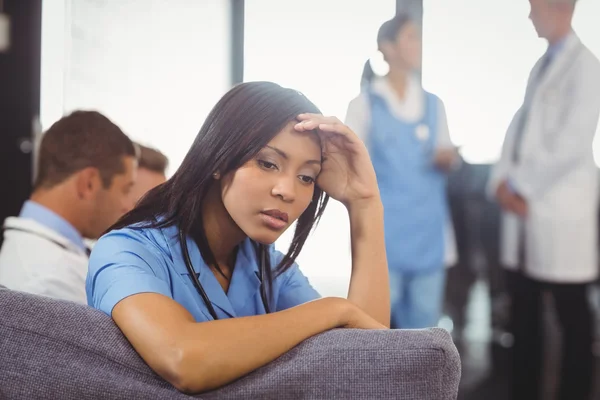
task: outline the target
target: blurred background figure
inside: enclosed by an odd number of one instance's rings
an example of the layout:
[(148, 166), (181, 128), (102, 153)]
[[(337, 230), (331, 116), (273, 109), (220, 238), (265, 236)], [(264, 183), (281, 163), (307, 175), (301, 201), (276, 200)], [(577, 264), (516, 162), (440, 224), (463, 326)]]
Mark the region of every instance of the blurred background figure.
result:
[(157, 150), (137, 143), (139, 151), (138, 168), (136, 180), (130, 192), (131, 205), (134, 205), (150, 190), (166, 181), (166, 173), (169, 163), (168, 159), (164, 154)]
[(377, 175), (385, 209), (387, 253), (390, 272), (392, 307), (392, 328), (420, 328), (436, 326), (441, 314), (445, 281), (445, 253), (455, 253), (446, 199), (446, 173), (459, 160), (456, 151), (450, 140), (444, 106), (438, 97), (423, 90), (417, 75), (421, 65), (421, 38), (417, 23), (404, 13), (382, 24), (377, 36), (377, 45), (389, 67), (389, 73), (384, 77), (375, 76), (368, 61), (361, 81), (362, 93), (349, 104), (346, 122), (365, 142), (370, 152)]
[(134, 184), (137, 168), (136, 152), (132, 141), (109, 119), (96, 111), (76, 111), (53, 124), (43, 136), (39, 150), (38, 169), (33, 192), (29, 200), (25, 202), (18, 217), (7, 217), (3, 228), (4, 240), (0, 253), (0, 284), (13, 289), (87, 304), (85, 289), (89, 251), (83, 238), (96, 239), (122, 215), (130, 209), (130, 192)]
[(512, 399), (540, 400), (543, 347), (542, 315), (543, 293), (550, 293), (563, 334), (561, 379), (559, 387), (559, 399), (581, 400), (590, 398), (592, 383), (593, 355), (592, 351), (593, 323), (587, 287), (598, 277), (598, 259), (597, 254), (598, 172), (594, 159), (592, 146), (600, 111), (600, 62), (582, 43), (571, 27), (576, 0), (530, 0), (530, 18), (539, 36), (549, 42), (548, 48), (531, 72), (524, 101), (508, 130), (501, 157), (492, 172), (490, 188), (503, 210), (502, 231), (502, 261), (509, 269), (508, 285), (512, 301), (511, 315), (514, 340), (512, 371)]
[[(166, 173), (169, 163), (168, 158), (161, 152), (153, 148), (145, 146), (139, 143), (134, 143), (138, 157), (138, 167), (135, 181), (130, 191), (129, 190), (127, 209), (133, 209), (136, 205), (146, 193), (166, 181)], [(85, 238), (84, 241), (87, 247), (91, 250), (95, 245), (98, 238)]]

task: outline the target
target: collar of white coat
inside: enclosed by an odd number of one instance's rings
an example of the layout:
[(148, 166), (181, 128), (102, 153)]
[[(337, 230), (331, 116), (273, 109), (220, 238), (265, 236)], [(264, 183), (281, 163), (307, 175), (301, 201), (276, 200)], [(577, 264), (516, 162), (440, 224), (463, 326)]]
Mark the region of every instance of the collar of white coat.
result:
[(371, 85), (371, 91), (375, 94), (380, 96), (396, 114), (403, 119), (412, 120), (420, 118), (423, 114), (424, 100), (424, 93), (419, 80), (415, 75), (409, 75), (405, 95), (403, 99), (400, 98), (391, 85), (387, 77), (381, 77), (375, 78)]
[(548, 48), (546, 52), (547, 53), (551, 54), (552, 57), (556, 57), (560, 55), (565, 50), (567, 50), (580, 42), (580, 40), (576, 34), (572, 29), (568, 34), (556, 43), (554, 44), (549, 44)]
[[(582, 46), (582, 42), (574, 31), (571, 31), (564, 41), (559, 51), (554, 55), (551, 63), (548, 68), (548, 72), (543, 75), (540, 85), (544, 87), (545, 83), (553, 81), (557, 74), (560, 74), (567, 66), (567, 64), (572, 65), (574, 60), (577, 56)], [(543, 62), (544, 57), (541, 57), (536, 66), (536, 71), (539, 71)]]
[(9, 217), (5, 220), (4, 229), (19, 235), (34, 235), (43, 240), (47, 240), (50, 242), (55, 242), (56, 246), (63, 245), (67, 251), (82, 255), (86, 255), (84, 251), (78, 246), (65, 237), (53, 230), (43, 225), (32, 219), (17, 217)]

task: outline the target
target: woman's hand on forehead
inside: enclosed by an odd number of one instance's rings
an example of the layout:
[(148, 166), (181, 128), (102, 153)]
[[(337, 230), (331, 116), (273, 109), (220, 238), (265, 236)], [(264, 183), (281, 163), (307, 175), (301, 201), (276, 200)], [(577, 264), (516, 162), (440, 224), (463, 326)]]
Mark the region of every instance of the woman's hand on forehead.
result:
[(367, 150), (364, 144), (353, 131), (336, 117), (326, 116), (319, 114), (300, 114), (297, 118), (299, 122), (293, 127), (300, 132), (316, 132), (321, 139), (324, 159), (322, 170), (317, 180), (319, 187), (333, 198), (348, 206), (370, 199), (379, 199), (379, 193), (375, 173)]

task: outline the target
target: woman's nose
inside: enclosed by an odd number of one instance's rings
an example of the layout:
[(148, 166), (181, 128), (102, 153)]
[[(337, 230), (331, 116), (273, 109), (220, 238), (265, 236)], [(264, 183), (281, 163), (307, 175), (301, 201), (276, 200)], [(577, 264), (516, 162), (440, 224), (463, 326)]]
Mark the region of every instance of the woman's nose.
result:
[(294, 202), (296, 194), (295, 193), (295, 179), (288, 177), (282, 177), (278, 179), (272, 189), (272, 195), (275, 196), (280, 197), (283, 201), (288, 202)]

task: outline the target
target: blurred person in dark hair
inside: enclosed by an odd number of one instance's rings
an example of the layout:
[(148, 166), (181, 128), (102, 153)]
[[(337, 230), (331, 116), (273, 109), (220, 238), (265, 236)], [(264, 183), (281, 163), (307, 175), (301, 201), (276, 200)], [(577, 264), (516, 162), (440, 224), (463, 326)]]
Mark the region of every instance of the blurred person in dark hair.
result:
[(417, 75), (421, 65), (422, 44), (418, 25), (409, 15), (399, 14), (382, 25), (377, 36), (377, 45), (389, 67), (387, 76), (379, 76), (374, 73), (368, 60), (365, 66), (361, 83), (362, 93), (348, 105), (346, 122), (366, 144), (375, 168), (385, 210), (386, 244), (390, 276), (392, 313), (391, 320), (393, 328), (422, 328), (436, 326), (441, 315), (445, 282), (445, 267), (456, 263), (457, 251), (446, 199), (446, 174), (458, 160), (458, 155), (450, 139), (444, 105), (438, 97), (424, 90)]
[(166, 173), (169, 163), (168, 159), (164, 154), (157, 150), (138, 143), (136, 145), (139, 150), (138, 168), (136, 180), (130, 192), (131, 200), (131, 204), (137, 204), (139, 201), (147, 192), (166, 181)]
[(97, 238), (133, 206), (128, 196), (134, 183), (137, 167), (136, 151), (132, 142), (120, 128), (100, 113), (93, 111), (76, 111), (56, 122), (43, 135), (38, 154), (38, 170), (33, 192), (29, 200), (25, 202), (19, 216), (7, 218), (3, 226), (4, 240), (0, 253), (0, 284), (11, 289), (63, 299), (86, 304), (85, 279), (88, 268), (88, 249), (83, 238)]

